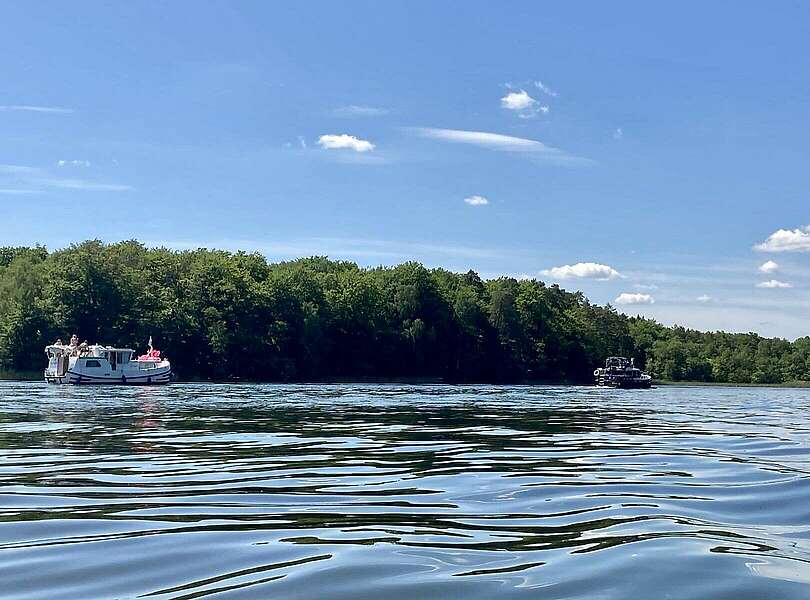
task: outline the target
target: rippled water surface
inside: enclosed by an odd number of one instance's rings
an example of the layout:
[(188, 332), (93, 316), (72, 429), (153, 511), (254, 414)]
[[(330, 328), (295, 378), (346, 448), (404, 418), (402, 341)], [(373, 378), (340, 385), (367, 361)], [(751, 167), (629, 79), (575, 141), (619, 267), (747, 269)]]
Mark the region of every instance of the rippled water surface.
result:
[(0, 383), (0, 598), (168, 598), (513, 598), (645, 599), (650, 598), (810, 598), (810, 390), (703, 388), (658, 388), (646, 392), (566, 387), (406, 386), (319, 385), (301, 386), (177, 384), (160, 388), (78, 388), (29, 383)]

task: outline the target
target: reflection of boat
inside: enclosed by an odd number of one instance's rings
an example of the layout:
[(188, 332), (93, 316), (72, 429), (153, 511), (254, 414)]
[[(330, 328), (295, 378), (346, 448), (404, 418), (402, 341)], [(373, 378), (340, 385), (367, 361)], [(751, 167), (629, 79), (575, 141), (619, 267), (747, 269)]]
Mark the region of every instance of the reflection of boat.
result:
[(609, 357), (604, 368), (597, 368), (594, 372), (595, 379), (598, 386), (623, 388), (650, 388), (652, 383), (652, 377), (641, 370), (635, 367), (633, 359), (629, 359), (622, 357)]
[(136, 385), (169, 383), (171, 376), (171, 366), (168, 360), (160, 356), (160, 351), (152, 349), (150, 337), (149, 352), (134, 359), (135, 351), (127, 348), (117, 348), (99, 345), (64, 345), (59, 343), (47, 346), (45, 350), (50, 361), (44, 372), (46, 382), (58, 384), (117, 384)]

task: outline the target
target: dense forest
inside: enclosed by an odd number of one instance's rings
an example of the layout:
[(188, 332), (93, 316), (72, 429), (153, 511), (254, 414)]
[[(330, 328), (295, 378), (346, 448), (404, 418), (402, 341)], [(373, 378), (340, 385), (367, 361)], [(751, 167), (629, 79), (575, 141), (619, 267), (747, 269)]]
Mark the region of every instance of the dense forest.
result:
[(665, 327), (650, 319), (624, 316), (611, 307), (591, 304), (582, 294), (538, 281), (503, 278), (483, 281), (474, 271), (458, 274), (410, 262), (393, 267), (361, 268), (353, 263), (316, 257), (271, 264), (262, 255), (205, 250), (178, 252), (162, 248), (148, 249), (134, 241), (111, 244), (89, 241), (52, 253), (41, 247), (0, 247), (0, 370), (37, 371), (44, 367), (43, 346), (77, 332), (81, 339), (142, 349), (150, 335), (183, 379), (239, 379), (271, 381), (343, 380), (373, 378), (428, 378), (454, 382), (591, 382), (593, 370), (609, 355), (632, 356), (659, 379), (771, 384), (810, 379), (810, 337), (796, 340), (767, 339), (754, 334), (705, 333), (678, 327)]

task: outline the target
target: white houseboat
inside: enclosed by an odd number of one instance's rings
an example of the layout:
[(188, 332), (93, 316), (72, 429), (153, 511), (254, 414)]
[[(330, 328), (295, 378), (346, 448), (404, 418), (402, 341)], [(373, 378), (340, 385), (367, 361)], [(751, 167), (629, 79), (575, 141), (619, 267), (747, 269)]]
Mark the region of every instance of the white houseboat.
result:
[(95, 345), (78, 344), (78, 340), (74, 336), (69, 346), (58, 342), (45, 348), (49, 362), (44, 374), (46, 382), (57, 384), (113, 384), (136, 385), (169, 383), (171, 376), (171, 363), (166, 359), (161, 357), (160, 351), (152, 349), (151, 337), (149, 343), (149, 352), (136, 358), (134, 349)]

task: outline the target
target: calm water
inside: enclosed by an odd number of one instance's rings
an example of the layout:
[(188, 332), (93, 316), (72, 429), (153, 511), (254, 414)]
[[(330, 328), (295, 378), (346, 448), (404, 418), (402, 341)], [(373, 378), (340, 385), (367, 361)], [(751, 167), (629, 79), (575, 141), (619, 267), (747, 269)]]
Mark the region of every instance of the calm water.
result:
[(564, 387), (538, 387), (174, 385), (162, 388), (81, 388), (0, 382), (0, 597), (5, 599), (176, 598), (430, 598), (737, 599), (810, 598), (810, 390), (698, 388), (661, 388), (649, 391), (617, 391)]

